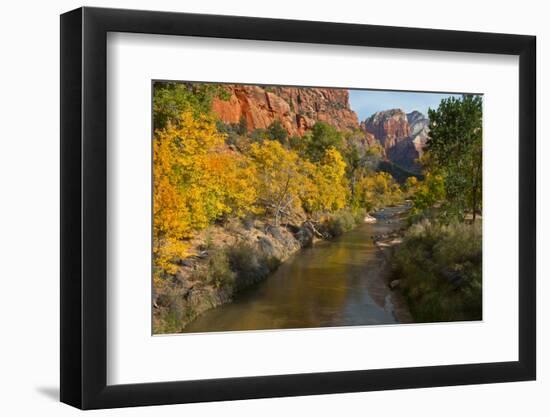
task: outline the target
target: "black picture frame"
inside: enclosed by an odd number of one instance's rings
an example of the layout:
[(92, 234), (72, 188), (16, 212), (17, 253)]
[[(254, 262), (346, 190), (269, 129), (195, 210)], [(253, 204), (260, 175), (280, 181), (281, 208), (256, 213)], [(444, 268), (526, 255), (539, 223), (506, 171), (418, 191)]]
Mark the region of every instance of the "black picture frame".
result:
[[(536, 38), (532, 36), (288, 20), (96, 8), (83, 7), (61, 15), (61, 367), (61, 401), (82, 409), (89, 409), (321, 394), (534, 380), (536, 376), (536, 64)], [(519, 282), (519, 361), (505, 362), (265, 376), (107, 386), (107, 267), (107, 182), (106, 41), (108, 32), (120, 32), (276, 41), (515, 55), (519, 57)]]

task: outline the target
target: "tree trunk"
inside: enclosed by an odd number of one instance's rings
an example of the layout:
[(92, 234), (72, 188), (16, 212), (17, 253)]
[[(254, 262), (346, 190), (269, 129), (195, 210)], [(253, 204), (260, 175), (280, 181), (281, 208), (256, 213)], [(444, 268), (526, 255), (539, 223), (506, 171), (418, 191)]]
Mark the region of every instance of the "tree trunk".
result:
[(474, 183), (472, 201), (472, 206), (473, 222), (471, 223), (475, 224), (476, 218), (476, 213), (478, 201), (477, 194), (479, 190), (480, 186), (480, 179), (482, 171), (482, 158), (480, 154), (480, 160), (476, 167), (476, 173), (474, 179)]

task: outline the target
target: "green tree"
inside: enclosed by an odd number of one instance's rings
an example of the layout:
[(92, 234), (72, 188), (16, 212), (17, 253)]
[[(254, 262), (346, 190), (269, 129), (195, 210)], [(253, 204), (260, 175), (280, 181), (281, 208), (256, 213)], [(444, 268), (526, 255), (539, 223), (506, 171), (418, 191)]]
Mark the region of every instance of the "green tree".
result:
[(336, 128), (324, 122), (316, 122), (311, 131), (311, 136), (307, 143), (305, 151), (307, 157), (314, 162), (320, 162), (328, 149), (333, 148), (340, 150), (342, 143), (342, 135)]
[(239, 135), (243, 136), (247, 134), (248, 132), (248, 125), (246, 117), (243, 115), (241, 115), (238, 125), (236, 127), (236, 131)]
[(217, 84), (191, 83), (161, 82), (155, 82), (153, 86), (153, 110), (154, 118), (153, 122), (155, 130), (165, 128), (169, 122), (175, 124), (183, 112), (191, 111), (197, 116), (210, 113), (212, 101), (216, 96), (225, 100), (229, 99), (229, 94), (223, 85)]
[(444, 177), (445, 199), (442, 207), (446, 216), (463, 218), (465, 212), (471, 211), (474, 221), (482, 206), (482, 97), (475, 95), (464, 95), (459, 99), (452, 97), (442, 100), (437, 110), (429, 110), (430, 130), (427, 146), (428, 158), (426, 158), (428, 172), (440, 174)]
[(288, 147), (288, 133), (279, 120), (276, 120), (271, 123), (267, 129), (268, 136), (271, 140), (275, 140)]

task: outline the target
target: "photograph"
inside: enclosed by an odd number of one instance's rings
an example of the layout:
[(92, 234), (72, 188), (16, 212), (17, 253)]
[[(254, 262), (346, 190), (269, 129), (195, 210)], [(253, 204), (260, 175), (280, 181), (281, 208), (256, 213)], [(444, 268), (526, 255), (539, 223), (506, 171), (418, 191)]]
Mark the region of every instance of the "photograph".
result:
[(422, 323), (483, 321), (482, 285), (483, 169), (483, 93), (466, 92), (412, 91), (333, 87), (242, 84), (153, 79), (152, 84), (152, 327), (154, 335), (295, 329)]
[(43, 1), (4, 2), (2, 10), (2, 160), (0, 164), (4, 202), (1, 206), (2, 345), (0, 416), (81, 417), (86, 409), (91, 417), (327, 417), (370, 414), (407, 417), (550, 416), (550, 361), (543, 357), (550, 348), (550, 262), (550, 164), (550, 125), (543, 116), (550, 112), (550, 47), (550, 23), (543, 2), (532, 0), (499, 4), (469, 0), (448, 4), (432, 1), (359, 2), (204, 0), (196, 2), (131, 0)]

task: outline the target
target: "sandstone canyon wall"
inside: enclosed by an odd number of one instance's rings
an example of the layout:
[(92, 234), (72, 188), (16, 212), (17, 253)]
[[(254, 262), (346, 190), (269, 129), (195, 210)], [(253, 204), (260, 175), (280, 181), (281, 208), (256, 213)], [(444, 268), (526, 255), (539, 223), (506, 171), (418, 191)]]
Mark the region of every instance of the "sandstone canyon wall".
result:
[(251, 131), (258, 128), (266, 128), (276, 120), (280, 121), (290, 135), (302, 135), (318, 121), (325, 121), (340, 130), (354, 130), (359, 129), (357, 114), (350, 108), (348, 91), (344, 89), (284, 87), (274, 87), (250, 85), (227, 85), (226, 87), (230, 94), (229, 100), (214, 99), (212, 110), (226, 123), (239, 123), (242, 118), (246, 121), (248, 130)]

